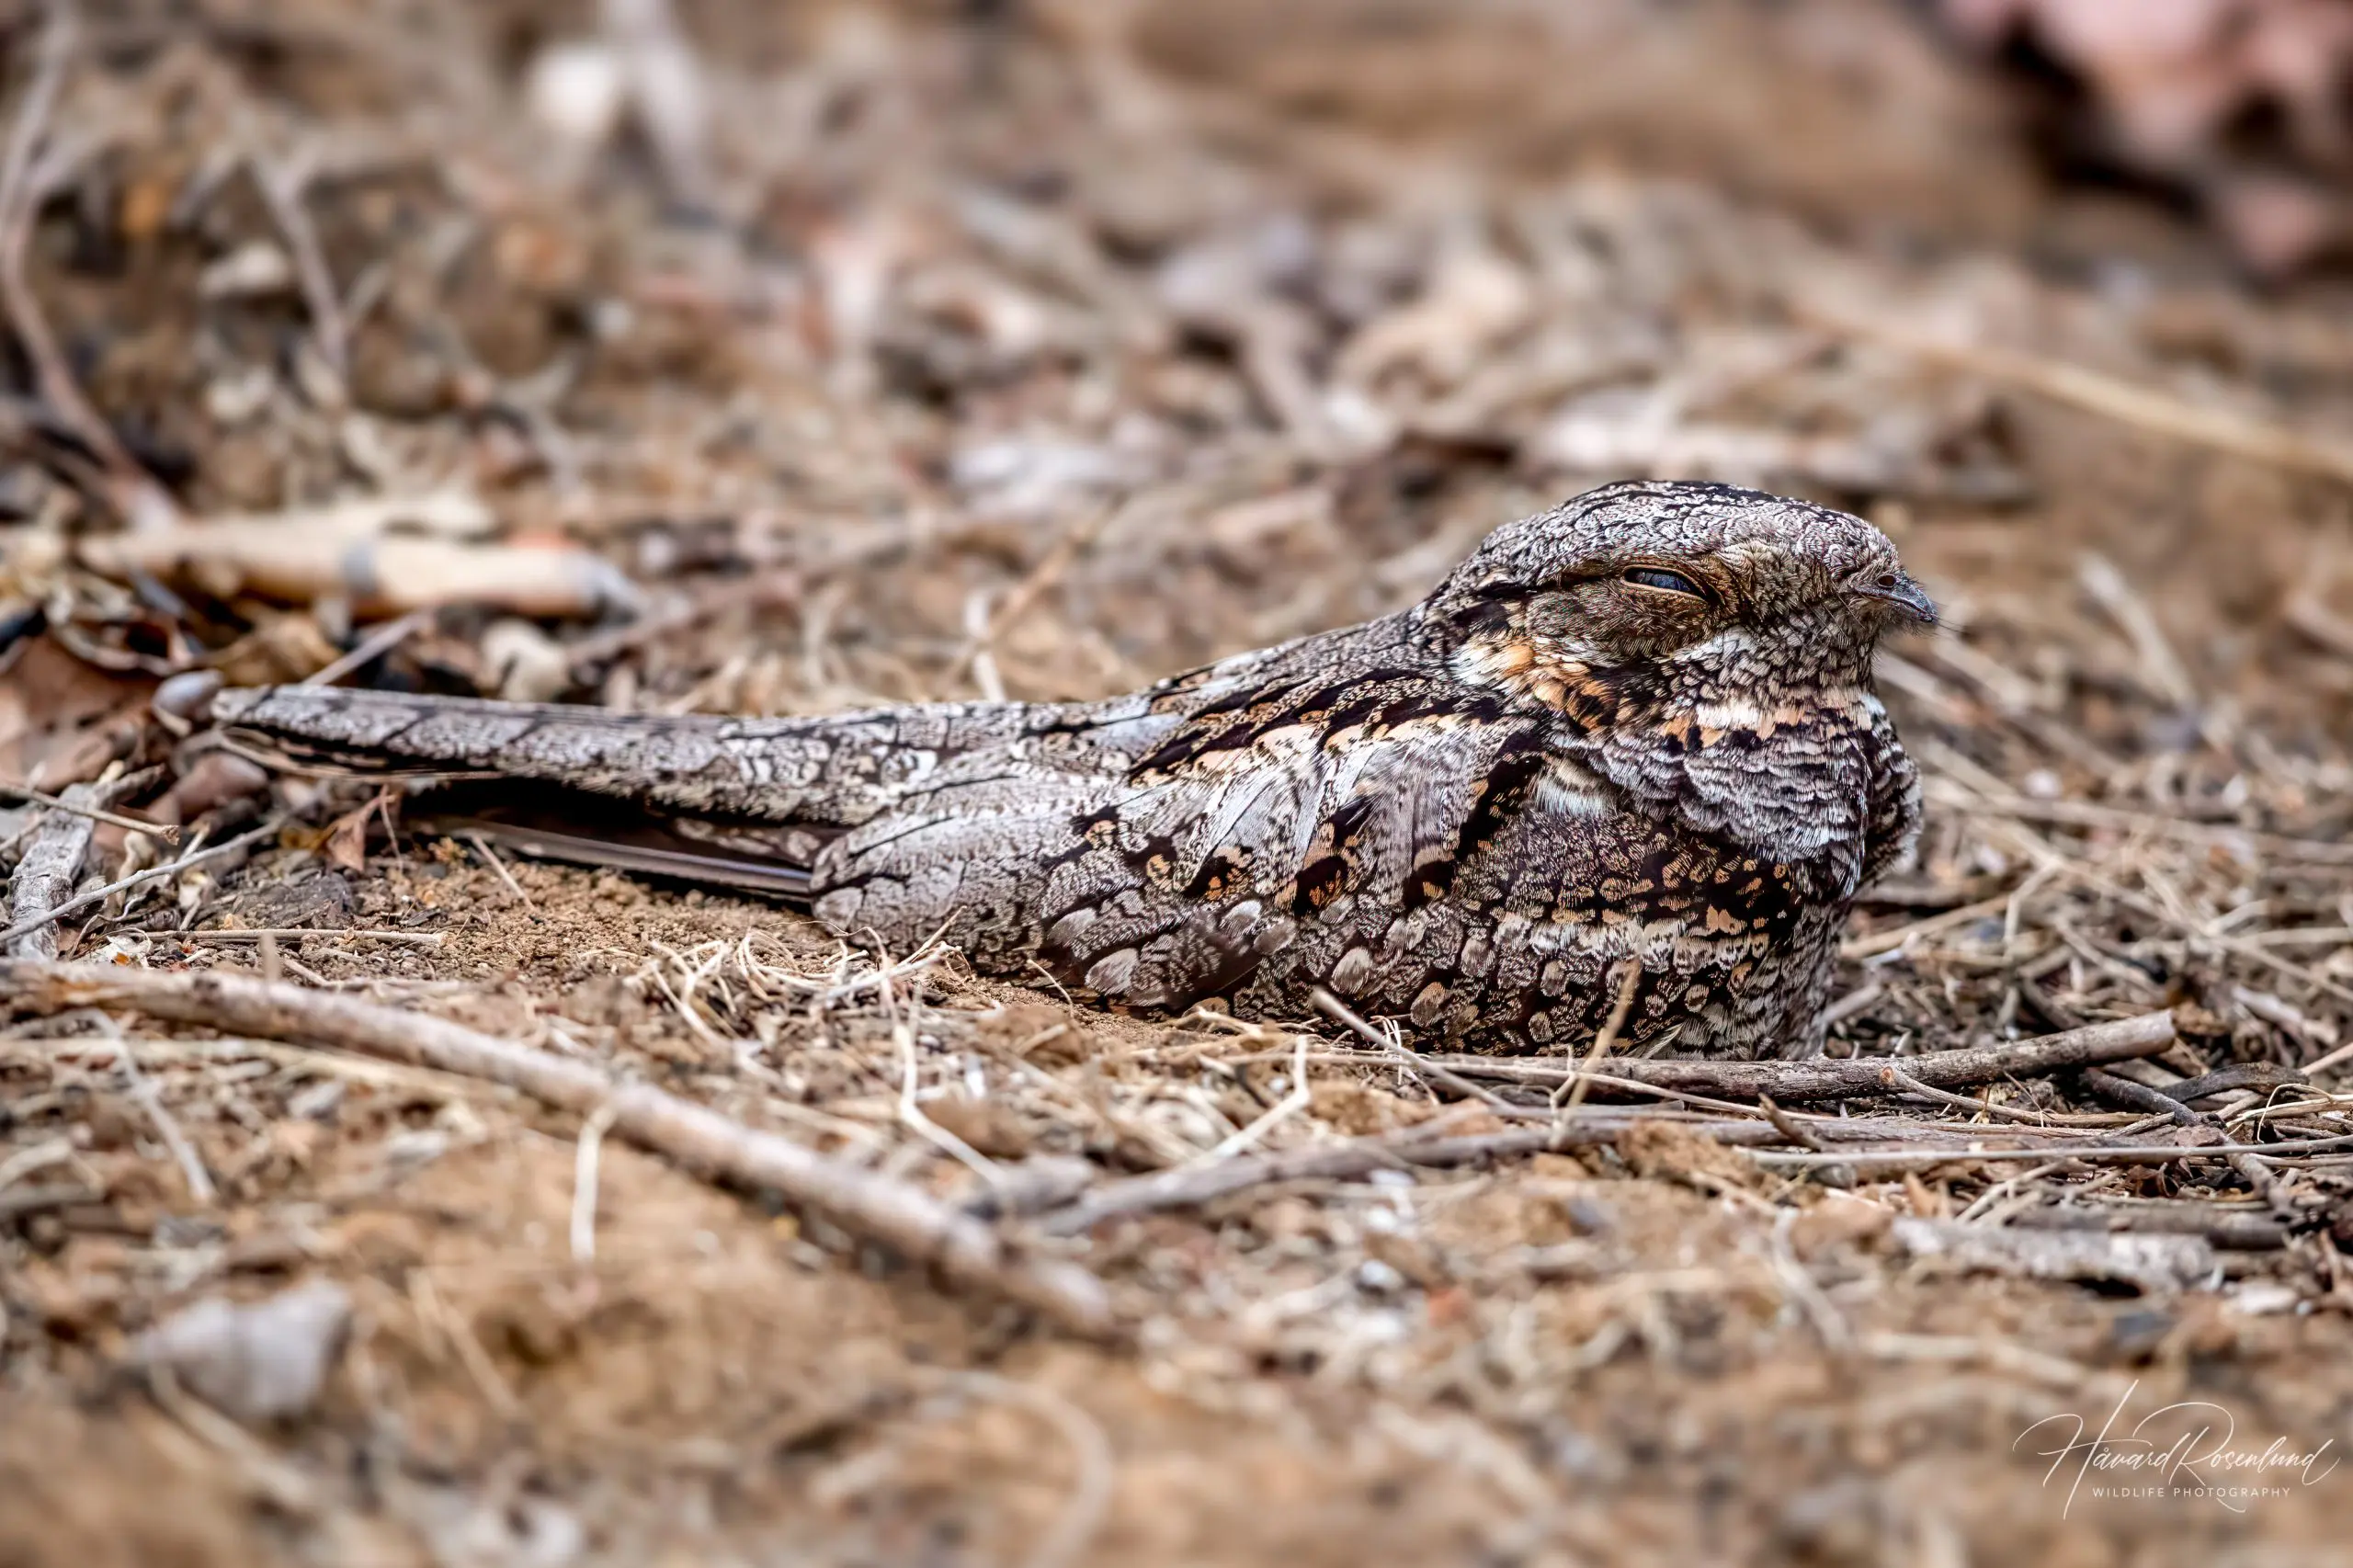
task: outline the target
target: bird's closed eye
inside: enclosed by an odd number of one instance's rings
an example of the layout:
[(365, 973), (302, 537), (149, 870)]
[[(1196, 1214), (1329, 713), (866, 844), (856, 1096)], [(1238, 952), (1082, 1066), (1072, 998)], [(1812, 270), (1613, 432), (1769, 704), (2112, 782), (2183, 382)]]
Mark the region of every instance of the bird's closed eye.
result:
[(1683, 574), (1659, 567), (1639, 566), (1627, 569), (1621, 576), (1628, 583), (1662, 591), (1676, 593), (1704, 599), (1706, 595), (1699, 585)]

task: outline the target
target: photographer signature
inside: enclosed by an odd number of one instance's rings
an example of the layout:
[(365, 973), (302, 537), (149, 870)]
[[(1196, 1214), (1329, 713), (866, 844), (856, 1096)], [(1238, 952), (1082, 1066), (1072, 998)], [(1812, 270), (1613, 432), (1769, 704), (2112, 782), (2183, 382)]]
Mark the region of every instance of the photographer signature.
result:
[(2089, 1482), (2094, 1497), (2200, 1497), (2240, 1513), (2259, 1497), (2285, 1494), (2291, 1483), (2309, 1487), (2334, 1472), (2339, 1460), (2331, 1437), (2306, 1450), (2282, 1436), (2259, 1449), (2237, 1444), (2234, 1415), (2221, 1404), (2200, 1401), (2179, 1401), (2156, 1409), (2124, 1429), (2122, 1426), (2138, 1381), (2126, 1389), (2096, 1435), (2087, 1436), (2088, 1423), (2073, 1411), (2047, 1416), (2029, 1426), (2013, 1443), (2014, 1453), (2039, 1435), (2048, 1446), (2027, 1450), (2052, 1462), (2043, 1478), (2046, 1487), (2072, 1461), (2074, 1470), (2063, 1518)]

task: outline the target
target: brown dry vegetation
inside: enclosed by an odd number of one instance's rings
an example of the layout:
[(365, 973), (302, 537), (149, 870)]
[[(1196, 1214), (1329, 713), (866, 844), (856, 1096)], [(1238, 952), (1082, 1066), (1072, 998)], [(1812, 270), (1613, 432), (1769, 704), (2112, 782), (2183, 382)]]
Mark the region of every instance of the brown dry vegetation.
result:
[[(303, 676), (412, 606), (428, 610), (350, 679), (664, 709), (777, 712), (969, 693), (1089, 695), (1412, 601), (1491, 526), (1609, 476), (1696, 473), (1819, 495), (1880, 520), (1949, 608), (1948, 631), (1893, 650), (1883, 685), (1931, 784), (1922, 858), (1858, 917), (1833, 1051), (1904, 1057), (2171, 1009), (2183, 1038), (2147, 1063), (1965, 1089), (1995, 1109), (1890, 1095), (1852, 1103), (1949, 1158), (1826, 1170), (1694, 1132), (1694, 1117), (1769, 1129), (1756, 1109), (1665, 1111), (1609, 1142), (1480, 1165), (1277, 1182), (1058, 1235), (1051, 1210), (1007, 1227), (1108, 1282), (1127, 1332), (1097, 1344), (958, 1290), (764, 1194), (709, 1184), (491, 1084), (95, 1011), (10, 1019), (0, 1038), (0, 1563), (1315, 1562), (2314, 1563), (2343, 1561), (2348, 1473), (2267, 1474), (2276, 1497), (2098, 1499), (2046, 1476), (2050, 1417), (2211, 1401), (2251, 1449), (2353, 1442), (2349, 1156), (1988, 1162), (1968, 1140), (2198, 1144), (2340, 1132), (2337, 1051), (2353, 1030), (2353, 347), (2341, 282), (2252, 291), (2206, 240), (2146, 204), (2047, 185), (2008, 95), (1889, 5), (1087, 4), (950, 7), (679, 4), (691, 109), (665, 118), (658, 78), (616, 126), (530, 85), (551, 50), (598, 35), (585, 4), (85, 5), (31, 175), (0, 221), (59, 349), (45, 379), (16, 301), (0, 478), (0, 776), (56, 788), (166, 756), (144, 700), (158, 676), (204, 664), (242, 683)], [(428, 1012), (648, 1083), (960, 1203), (1010, 1179), (1100, 1194), (1124, 1176), (1417, 1128), (1498, 1131), (1529, 1092), (1461, 1062), (1494, 1106), (1336, 1028), (1114, 1019), (964, 972), (951, 954), (854, 955), (778, 908), (387, 833), (364, 790), (162, 776), (115, 803), (222, 839), (289, 814), (255, 846), (77, 915), (64, 957), (165, 971), (243, 968)], [(243, 1424), (140, 1365), (139, 1336), (194, 1301), (256, 1301), (317, 1278), (348, 1292), (350, 1331), (313, 1403)], [(330, 502), (394, 497), (318, 568), (296, 559)], [(25, 133), (43, 17), (10, 17), (8, 122)], [(481, 524), (371, 578), (417, 512)], [(176, 853), (101, 826), (90, 881)], [(1984, 1256), (1924, 1256), (1920, 1222), (1966, 1219)], [(52, 819), (36, 805), (0, 815), (14, 857)], [(2177, 1115), (2162, 1087), (2240, 1068)]]

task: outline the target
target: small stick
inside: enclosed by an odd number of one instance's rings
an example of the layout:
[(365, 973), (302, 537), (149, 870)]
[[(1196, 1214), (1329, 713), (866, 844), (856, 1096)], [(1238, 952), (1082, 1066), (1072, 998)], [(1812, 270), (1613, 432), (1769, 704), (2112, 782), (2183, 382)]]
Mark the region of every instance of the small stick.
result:
[(1640, 960), (1630, 958), (1622, 961), (1621, 973), (1611, 1007), (1573, 1081), (1566, 1085), (1567, 1096), (1561, 1104), (1563, 1109), (1573, 1112), (1582, 1103), (1592, 1082), (1591, 1074), (1599, 1062), (1610, 1051), (1630, 1012), (1643, 968)]
[(576, 680), (596, 667), (659, 637), (694, 626), (732, 608), (789, 602), (801, 598), (804, 584), (803, 574), (797, 568), (781, 566), (707, 587), (679, 605), (649, 613), (613, 630), (586, 637), (564, 648), (570, 672)]
[(0, 993), (17, 1006), (45, 1015), (89, 1006), (131, 1008), (154, 1017), (352, 1053), (500, 1084), (585, 1118), (610, 1104), (613, 1130), (634, 1143), (705, 1175), (778, 1191), (810, 1213), (934, 1268), (948, 1281), (1021, 1303), (1075, 1334), (1104, 1337), (1115, 1330), (1113, 1309), (1101, 1281), (1074, 1262), (1024, 1254), (1000, 1233), (905, 1182), (819, 1154), (779, 1135), (745, 1127), (715, 1110), (643, 1084), (620, 1082), (590, 1066), (504, 1040), (440, 1018), (248, 977), (211, 971), (165, 973), (121, 968), (0, 960)]
[(2007, 911), (2011, 895), (2006, 893), (1924, 917), (1887, 930), (1846, 938), (1840, 946), (1840, 958), (1851, 960), (1870, 957), (1904, 947), (1914, 937), (1934, 934)]
[(295, 684), (306, 687), (327, 687), (387, 653), (432, 621), (437, 611), (430, 608), (411, 611), (378, 626), (347, 652)]
[(179, 1167), (192, 1201), (208, 1208), (217, 1200), (217, 1191), (199, 1155), (161, 1098), (159, 1091), (140, 1069), (133, 1046), (118, 1035), (114, 1041), (133, 1099), (147, 1111), (161, 1138)]
[(2051, 1125), (2041, 1115), (1949, 1092), (1923, 1083), (1892, 1064), (1892, 1061), (1883, 1064), (1883, 1071), (1895, 1085), (1909, 1093), (1957, 1108), (1982, 1113), (1999, 1119), (2041, 1127)]
[(2293, 946), (2313, 945), (2333, 947), (2353, 946), (2353, 926), (2336, 926), (2275, 928), (2249, 934), (2246, 939), (2263, 946)]
[(1821, 1152), (1828, 1147), (1820, 1136), (1781, 1108), (1768, 1095), (1759, 1099), (1760, 1107), (1768, 1119), (1791, 1142), (1807, 1149)]
[(575, 1262), (584, 1266), (595, 1262), (595, 1229), (601, 1144), (614, 1119), (614, 1108), (609, 1101), (588, 1118), (578, 1137), (575, 1153), (574, 1187), (569, 1230), (571, 1250)]
[(2068, 1160), (2146, 1165), (2253, 1154), (2269, 1157), (2319, 1153), (2353, 1148), (2353, 1133), (2342, 1136), (2284, 1141), (2275, 1143), (2230, 1143), (2194, 1145), (2094, 1145), (2054, 1149), (2050, 1145), (2005, 1149), (1846, 1151), (1825, 1153), (1753, 1150), (1753, 1159), (1776, 1166), (1798, 1166), (1834, 1164), (1920, 1165), (2049, 1158), (2057, 1153)]
[(2201, 1234), (2211, 1246), (2238, 1251), (2277, 1251), (2287, 1245), (2290, 1228), (2271, 1215), (2233, 1210), (2184, 1199), (2169, 1199), (2145, 1210), (2050, 1205), (2014, 1210), (2002, 1221), (2011, 1228), (2120, 1233)]
[(1313, 1005), (1415, 1073), (1451, 1090), (1461, 1098), (1476, 1100), (1507, 1115), (1523, 1110), (1482, 1085), (1476, 1085), (1411, 1050), (1395, 1038), (1379, 1030), (1324, 987), (1318, 986), (1310, 994)]
[(2101, 1098), (2125, 1109), (2163, 1117), (2180, 1126), (2195, 1126), (2204, 1120), (2180, 1101), (2160, 1090), (2096, 1068), (2086, 1069), (2081, 1075), (2084, 1084)]
[(2310, 582), (2283, 606), (2282, 619), (2289, 625), (2320, 646), (2345, 657), (2353, 658), (2353, 621), (2332, 612), (2321, 599), (2321, 585)]
[(2324, 1071), (2334, 1069), (2353, 1059), (2353, 1041), (2325, 1053), (2300, 1069), (2308, 1079)]
[(307, 157), (279, 165), (256, 156), (250, 163), (256, 187), (287, 241), (313, 324), (313, 333), (322, 358), (341, 383), (348, 381), (347, 333), (341, 299), (315, 230), (302, 203), (312, 176)]
[[(2156, 1012), (2134, 1017), (2089, 1025), (2053, 1035), (1993, 1046), (1935, 1052), (1903, 1059), (1866, 1058), (1749, 1062), (1619, 1059), (1612, 1062), (1612, 1075), (1652, 1087), (1749, 1098), (1767, 1093), (1784, 1104), (1886, 1093), (1893, 1084), (1890, 1070), (1904, 1073), (1918, 1083), (1945, 1088), (1988, 1082), (2012, 1075), (2032, 1075), (2157, 1054), (2177, 1038), (2169, 1012)], [(1458, 1056), (1445, 1060), (1457, 1072), (1508, 1081), (1558, 1085), (1569, 1070), (1535, 1063)]]
[(0, 1191), (4, 1191), (21, 1178), (54, 1165), (75, 1161), (77, 1152), (72, 1140), (61, 1136), (45, 1141), (0, 1161)]
[(172, 844), (179, 842), (182, 831), (176, 826), (113, 812), (62, 796), (49, 794), (27, 785), (0, 779), (0, 792), (53, 810), (85, 818), (91, 821), (152, 835)]
[[(1738, 1116), (1753, 1116), (1759, 1108), (1735, 1100), (1722, 1099), (1699, 1093), (1665, 1088), (1605, 1073), (1579, 1071), (1578, 1076), (1597, 1088), (1615, 1089), (1669, 1101), (1696, 1109), (1712, 1110)], [(1817, 1119), (1832, 1119), (1818, 1114)]]
[(1295, 1036), (1292, 1085), (1282, 1100), (1243, 1128), (1237, 1130), (1190, 1164), (1211, 1164), (1235, 1156), (1262, 1141), (1272, 1129), (1306, 1108), (1312, 1102), (1306, 1048), (1310, 1037), (1304, 1034)]
[[(1285, 1151), (1169, 1169), (1105, 1184), (1072, 1205), (1047, 1214), (1040, 1222), (1051, 1234), (1080, 1234), (1105, 1220), (1129, 1214), (1199, 1205), (1251, 1187), (1290, 1181), (1349, 1179), (1383, 1169), (1450, 1165), (1609, 1143), (1649, 1116), (1642, 1111), (1586, 1112), (1577, 1117), (1551, 1117), (1541, 1125), (1455, 1137), (1397, 1135), (1342, 1139)], [(1783, 1135), (1764, 1122), (1687, 1123), (1724, 1143), (1776, 1142)]]
[(1104, 507), (1092, 512), (1066, 530), (1032, 571), (1015, 585), (980, 631), (967, 641), (951, 663), (945, 679), (951, 683), (962, 676), (1039, 599), (1104, 531), (1119, 512), (1117, 507)]
[(2276, 1171), (2260, 1155), (2235, 1152), (2227, 1158), (2234, 1170), (2257, 1192), (2262, 1194), (2273, 1211), (2281, 1218), (2291, 1221), (2301, 1217), (2304, 1210), (2294, 1186)]
[(282, 820), (274, 820), (237, 837), (209, 847), (193, 849), (171, 862), (134, 873), (85, 892), (54, 908), (22, 918), (0, 934), (0, 951), (6, 951), (17, 938), (108, 898), (113, 893), (185, 870), (197, 864), (249, 845), (267, 835), (274, 835), (282, 825)]
[(1819, 324), (1990, 380), (2018, 386), (2037, 394), (2154, 434), (2274, 466), (2353, 483), (2353, 450), (2306, 436), (2269, 421), (2223, 409), (2204, 407), (2088, 368), (2004, 347), (1945, 341), (1883, 320), (1864, 321), (1806, 301), (1791, 302)]
[(2044, 801), (2018, 794), (1961, 788), (1949, 778), (1930, 779), (1927, 789), (1932, 802), (1972, 815), (2002, 817), (2054, 825), (2143, 831), (2227, 849), (2248, 848), (2286, 860), (2314, 864), (2353, 866), (2353, 844), (2301, 838), (2182, 819), (2162, 813), (2068, 800)]
[(98, 1200), (104, 1197), (103, 1189), (75, 1182), (28, 1186), (0, 1192), (0, 1221)]
[(2020, 1187), (2063, 1169), (2067, 1160), (2061, 1158), (1993, 1184), (1957, 1217), (1959, 1222), (1967, 1223), (1989, 1212)]
[(1887, 994), (1885, 986), (1876, 981), (1867, 983), (1829, 1004), (1820, 1016), (1820, 1026), (1825, 1032), (1838, 1024), (1862, 1014), (1884, 998)]
[(504, 1420), (514, 1422), (522, 1415), (518, 1400), (467, 1322), (443, 1301), (433, 1285), (429, 1268), (416, 1268), (410, 1272), (410, 1295), (421, 1319), (428, 1324), (454, 1354), (481, 1393)]
[[(922, 1108), (918, 1096), (919, 1065), (915, 1052), (915, 1032), (913, 1021), (899, 1015), (891, 977), (894, 967), (888, 954), (879, 954), (880, 1000), (891, 1028), (902, 1067), (898, 1115), (902, 1123), (970, 1169), (992, 1190), (1003, 1187), (1006, 1177), (996, 1162), (976, 1151), (967, 1141), (932, 1119)], [(918, 1004), (911, 994), (909, 1004), (911, 1012)]]
[(469, 843), (484, 859), (508, 891), (514, 893), (526, 908), (536, 914), (538, 907), (530, 896), (521, 886), (501, 858), (497, 856), (485, 836), (477, 831), (467, 835)]
[(421, 947), (439, 947), (444, 940), (441, 932), (414, 932), (364, 928), (210, 928), (180, 933), (181, 939), (225, 945), (273, 941), (297, 941), (315, 937), (341, 940), (351, 939)]
[(2139, 668), (2162, 699), (2185, 710), (2197, 705), (2197, 694), (2192, 679), (2147, 601), (2133, 589), (2112, 562), (2094, 552), (2081, 558), (2078, 575), (2079, 584), (2133, 644)]
[(10, 915), (14, 923), (0, 942), (0, 951), (23, 959), (48, 960), (57, 956), (57, 938), (51, 927), (52, 912), (70, 892), (80, 873), (94, 836), (93, 810), (101, 797), (92, 786), (75, 785), (67, 790), (66, 810), (45, 819), (19, 862), (11, 883)]

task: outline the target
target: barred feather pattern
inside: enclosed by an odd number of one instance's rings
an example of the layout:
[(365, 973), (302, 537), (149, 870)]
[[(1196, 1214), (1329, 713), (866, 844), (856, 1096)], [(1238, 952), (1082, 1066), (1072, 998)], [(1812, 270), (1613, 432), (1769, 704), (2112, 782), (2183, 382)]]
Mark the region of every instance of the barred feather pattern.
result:
[(1499, 530), (1427, 600), (1403, 614), (1237, 656), (1100, 703), (938, 703), (793, 720), (670, 717), (295, 687), (221, 692), (211, 713), (231, 735), (293, 759), (390, 773), (487, 776), (556, 801), (606, 798), (654, 814), (681, 846), (675, 864), (763, 866), (841, 936), (900, 953), (943, 936), (985, 971), (1057, 984), (1107, 1007), (1166, 1014), (1211, 1005), (1255, 1017), (1304, 1017), (1318, 985), (1431, 1040), (1484, 1051), (1573, 1050), (1595, 1037), (1629, 961), (1642, 971), (1621, 1044), (1704, 1056), (1801, 1053), (1815, 1046), (1838, 933), (1857, 892), (1905, 851), (1918, 821), (1917, 778), (1870, 684), (1870, 655), (1884, 631), (1934, 613), (1876, 528), (1828, 509), (1711, 484), (1614, 485)]

